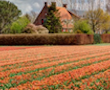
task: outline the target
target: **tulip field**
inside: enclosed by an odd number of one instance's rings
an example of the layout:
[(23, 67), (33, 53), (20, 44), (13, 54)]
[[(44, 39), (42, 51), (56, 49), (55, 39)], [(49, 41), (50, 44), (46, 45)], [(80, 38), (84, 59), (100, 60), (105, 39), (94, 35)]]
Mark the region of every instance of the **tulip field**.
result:
[(95, 46), (90, 45), (92, 46), (29, 46), (31, 47), (25, 46), (20, 47), (18, 46), (6, 46), (0, 47), (0, 90), (110, 90), (110, 46)]

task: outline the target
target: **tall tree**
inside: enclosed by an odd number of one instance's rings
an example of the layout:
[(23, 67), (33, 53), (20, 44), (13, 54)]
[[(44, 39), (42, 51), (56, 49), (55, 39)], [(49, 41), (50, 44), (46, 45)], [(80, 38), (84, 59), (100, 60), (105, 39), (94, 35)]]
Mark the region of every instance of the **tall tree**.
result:
[(44, 25), (49, 31), (49, 33), (57, 33), (61, 32), (62, 27), (60, 19), (60, 15), (59, 10), (56, 9), (56, 7), (55, 3), (51, 3), (53, 4), (48, 8), (48, 11), (46, 19), (44, 23)]
[(18, 18), (21, 13), (20, 9), (19, 11), (17, 7), (18, 6), (16, 6), (12, 3), (8, 1), (0, 1), (0, 34), (2, 32), (3, 28), (4, 28), (10, 24)]
[(91, 25), (93, 31), (95, 32), (99, 30), (102, 30), (110, 28), (109, 27), (110, 20), (110, 16), (106, 11), (105, 13), (102, 9), (98, 8), (97, 10), (91, 10), (87, 11), (86, 16), (87, 21), (88, 20), (90, 25)]

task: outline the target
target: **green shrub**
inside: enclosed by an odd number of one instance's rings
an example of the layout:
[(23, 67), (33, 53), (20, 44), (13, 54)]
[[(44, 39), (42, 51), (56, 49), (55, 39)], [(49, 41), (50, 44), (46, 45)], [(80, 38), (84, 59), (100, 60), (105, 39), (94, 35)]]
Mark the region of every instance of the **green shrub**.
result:
[(99, 34), (94, 34), (94, 43), (97, 44), (102, 42), (101, 37)]
[[(110, 30), (108, 33), (107, 31), (107, 34), (110, 34)], [(106, 34), (106, 33), (105, 33), (105, 34)]]
[(75, 33), (82, 33), (82, 31), (80, 30), (76, 30)]
[(80, 21), (76, 21), (74, 25), (74, 32), (77, 33), (82, 33), (89, 34), (93, 34), (93, 32), (90, 26), (87, 22), (88, 21), (82, 20), (78, 20)]
[(27, 26), (27, 23), (28, 25), (30, 21), (24, 16), (22, 17), (21, 17), (16, 21), (12, 24), (10, 32), (11, 33), (15, 34), (16, 33), (22, 33), (23, 29)]

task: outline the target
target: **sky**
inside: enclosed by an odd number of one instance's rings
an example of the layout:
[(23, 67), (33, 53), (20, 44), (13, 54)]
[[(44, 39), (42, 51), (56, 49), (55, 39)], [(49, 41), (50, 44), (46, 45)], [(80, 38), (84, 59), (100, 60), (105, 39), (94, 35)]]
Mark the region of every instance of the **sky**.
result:
[(34, 12), (39, 13), (41, 10), (44, 4), (45, 0), (6, 0), (9, 1), (15, 4), (22, 12), (22, 14), (29, 13), (31, 11), (36, 11)]
[[(30, 11), (35, 11), (36, 13), (39, 13), (42, 9), (44, 5), (44, 2), (47, 1), (47, 0), (6, 0), (14, 3), (16, 6), (18, 6), (18, 8), (22, 11), (22, 14), (29, 13)], [(69, 0), (63, 0), (66, 4)], [(80, 6), (81, 9), (83, 8), (81, 6), (80, 3), (78, 2), (79, 4), (78, 6)], [(85, 4), (85, 8), (84, 5), (83, 6), (85, 9), (87, 5)], [(56, 0), (58, 3), (60, 0)], [(50, 1), (55, 1), (55, 0), (50, 0)], [(80, 1), (80, 0), (76, 0), (76, 1)], [(85, 1), (89, 1), (89, 0), (85, 0)], [(102, 1), (106, 1), (106, 0), (102, 0)], [(101, 4), (104, 5), (104, 3)], [(71, 0), (74, 1), (74, 0)], [(95, 0), (98, 1), (98, 0)], [(79, 7), (76, 7), (79, 8)], [(48, 0), (49, 1), (49, 0)]]

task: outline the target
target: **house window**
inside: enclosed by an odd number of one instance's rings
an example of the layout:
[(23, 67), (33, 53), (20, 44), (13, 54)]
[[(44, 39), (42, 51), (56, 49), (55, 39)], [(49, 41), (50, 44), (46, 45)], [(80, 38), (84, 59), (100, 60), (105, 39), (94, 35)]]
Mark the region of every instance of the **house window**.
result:
[(44, 19), (41, 19), (41, 23), (44, 24)]
[(47, 16), (47, 13), (45, 13), (45, 16)]
[(43, 25), (46, 21), (46, 18), (42, 19), (41, 18), (41, 22)]
[(62, 29), (62, 32), (65, 32), (65, 29)]

